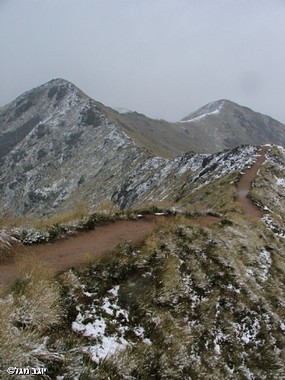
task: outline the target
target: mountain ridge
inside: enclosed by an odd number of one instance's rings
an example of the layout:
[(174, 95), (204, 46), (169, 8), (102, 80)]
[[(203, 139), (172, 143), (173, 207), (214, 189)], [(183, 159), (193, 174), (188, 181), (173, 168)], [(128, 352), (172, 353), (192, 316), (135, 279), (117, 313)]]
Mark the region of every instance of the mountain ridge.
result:
[[(169, 158), (173, 158), (182, 153), (193, 151), (197, 153), (212, 153), (235, 147), (242, 144), (259, 144), (272, 143), (285, 146), (285, 125), (269, 116), (257, 112), (226, 99), (222, 99), (211, 102), (184, 117), (176, 123), (150, 118), (141, 113), (134, 111), (121, 112), (105, 105), (91, 98), (73, 84), (65, 79), (57, 78), (22, 94), (13, 101), (0, 108), (0, 132), (3, 132), (3, 127), (12, 129), (8, 122), (3, 121), (3, 113), (12, 108), (20, 123), (23, 114), (32, 108), (33, 100), (38, 93), (50, 86), (49, 96), (55, 95), (55, 100), (59, 102), (67, 88), (77, 93), (82, 97), (90, 100), (89, 121), (91, 117), (93, 104), (113, 122), (118, 124), (134, 141), (138, 146), (148, 148), (152, 154)], [(38, 120), (34, 118), (34, 123)]]
[[(228, 148), (224, 142), (225, 136), (216, 131), (220, 126), (216, 119), (216, 114), (206, 117), (211, 120), (211, 125), (196, 122), (172, 123), (159, 120), (152, 120), (141, 114), (134, 112), (121, 114), (109, 107), (92, 99), (70, 82), (62, 79), (55, 79), (23, 94), (1, 109), (0, 116), (0, 191), (2, 202), (2, 214), (8, 212), (16, 215), (37, 214), (42, 216), (69, 210), (76, 204), (81, 202), (96, 207), (105, 200), (111, 201), (123, 209), (149, 203), (173, 202), (174, 199), (183, 199), (197, 187), (202, 185), (205, 172), (210, 181), (219, 178), (218, 170), (228, 166), (227, 173), (239, 170), (251, 160), (257, 149), (254, 144), (261, 144), (260, 136), (248, 147)], [(232, 121), (238, 121), (254, 136), (256, 128), (256, 114), (250, 112), (246, 117), (234, 103), (229, 102), (233, 116)], [(235, 134), (230, 126), (231, 139), (238, 139), (238, 146), (243, 144), (239, 130)], [(225, 104), (225, 99), (219, 103), (211, 102), (207, 109), (215, 113), (214, 106)], [(191, 133), (196, 128), (200, 134)], [(218, 153), (214, 147), (222, 147)], [(225, 119), (224, 124), (231, 121)]]

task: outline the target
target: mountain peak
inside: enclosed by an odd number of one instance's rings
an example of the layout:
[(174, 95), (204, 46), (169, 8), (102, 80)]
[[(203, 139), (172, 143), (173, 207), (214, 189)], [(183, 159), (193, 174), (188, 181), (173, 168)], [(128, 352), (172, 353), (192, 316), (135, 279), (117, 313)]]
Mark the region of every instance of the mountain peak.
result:
[(53, 78), (55, 79), (51, 79), (48, 83), (47, 81), (46, 85), (53, 84), (70, 84), (74, 85), (71, 82), (63, 78)]
[(41, 86), (35, 89), (39, 89), (49, 87), (64, 87), (72, 89), (76, 89), (79, 90), (73, 83), (65, 79), (61, 78), (55, 78), (46, 83)]
[(240, 105), (234, 102), (227, 99), (221, 99), (219, 100), (213, 101), (209, 103), (195, 111), (189, 114), (180, 120), (180, 122), (195, 122), (200, 120), (207, 116), (216, 115), (217, 115), (223, 110), (231, 113), (235, 110), (241, 110), (253, 112), (250, 108)]
[(233, 103), (228, 100), (224, 99), (219, 100), (215, 101), (209, 103), (195, 111), (189, 114), (180, 120), (182, 122), (187, 122), (196, 121), (206, 116), (217, 114), (219, 113), (224, 106), (228, 103)]

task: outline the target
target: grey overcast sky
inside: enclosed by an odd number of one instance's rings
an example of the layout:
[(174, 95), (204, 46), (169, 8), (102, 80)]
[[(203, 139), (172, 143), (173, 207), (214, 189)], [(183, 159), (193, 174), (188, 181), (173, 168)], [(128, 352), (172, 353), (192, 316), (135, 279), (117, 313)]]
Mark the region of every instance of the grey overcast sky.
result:
[(112, 107), (122, 107), (143, 113), (151, 117), (175, 121), (211, 101), (225, 98), (271, 116), (285, 123), (285, 0), (0, 0), (0, 106), (10, 102), (23, 92), (58, 77), (69, 80), (94, 99)]

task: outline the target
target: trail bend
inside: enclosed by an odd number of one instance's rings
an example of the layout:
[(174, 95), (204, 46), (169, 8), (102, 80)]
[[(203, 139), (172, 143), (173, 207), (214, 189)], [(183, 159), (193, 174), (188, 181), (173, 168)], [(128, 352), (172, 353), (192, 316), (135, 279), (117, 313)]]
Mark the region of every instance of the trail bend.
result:
[(100, 259), (103, 256), (112, 252), (120, 242), (129, 241), (134, 247), (143, 241), (149, 233), (153, 231), (157, 226), (156, 217), (149, 215), (142, 219), (132, 220), (119, 220), (102, 226), (98, 226), (95, 230), (82, 232), (64, 239), (55, 241), (54, 243), (38, 244), (30, 246), (26, 246), (21, 244), (14, 246), (12, 253), (6, 261), (0, 264), (0, 289), (9, 286), (19, 276), (21, 269), (21, 260), (27, 261), (34, 258), (36, 262), (43, 265), (43, 271), (46, 266), (56, 272), (60, 272), (81, 264), (90, 260)]
[(258, 206), (254, 204), (250, 198), (247, 197), (249, 193), (253, 182), (260, 168), (266, 160), (266, 154), (269, 150), (270, 146), (264, 145), (259, 147), (258, 151), (258, 155), (256, 160), (253, 165), (249, 168), (245, 169), (237, 184), (236, 189), (237, 193), (236, 194), (236, 200), (240, 203), (245, 214), (255, 217), (262, 218), (264, 213)]
[[(42, 263), (43, 267), (47, 266), (56, 272), (60, 272), (81, 264), (89, 260), (99, 259), (105, 255), (111, 253), (121, 241), (130, 241), (134, 247), (143, 241), (149, 233), (153, 231), (157, 226), (155, 215), (148, 215), (142, 219), (117, 221), (103, 226), (97, 227), (94, 231), (83, 232), (69, 238), (46, 244), (30, 246), (19, 245), (14, 247), (11, 257), (5, 262), (0, 264), (0, 288), (4, 289), (8, 286), (19, 276), (21, 268), (18, 264), (20, 257), (36, 257), (37, 262)], [(245, 170), (236, 187), (236, 199), (240, 203), (245, 214), (248, 215), (261, 218), (264, 212), (254, 204), (248, 197), (251, 185), (257, 174), (261, 166), (265, 162), (267, 150), (271, 149), (267, 146), (261, 146), (258, 150), (258, 155), (257, 159), (251, 167)], [(216, 217), (214, 221), (206, 220), (206, 224), (218, 222)], [(200, 219), (199, 224), (204, 222)]]

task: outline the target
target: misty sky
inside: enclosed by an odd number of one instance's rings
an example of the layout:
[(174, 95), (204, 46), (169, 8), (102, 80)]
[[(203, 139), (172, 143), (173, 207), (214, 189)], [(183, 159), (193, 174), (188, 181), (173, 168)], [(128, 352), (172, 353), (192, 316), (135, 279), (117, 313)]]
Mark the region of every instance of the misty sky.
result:
[(175, 121), (211, 101), (226, 98), (271, 116), (285, 123), (285, 107), (284, 103), (285, 81), (285, 0), (0, 0), (0, 106), (11, 101), (23, 92), (58, 77), (69, 80), (94, 99), (112, 107), (123, 107), (143, 113), (151, 117)]

